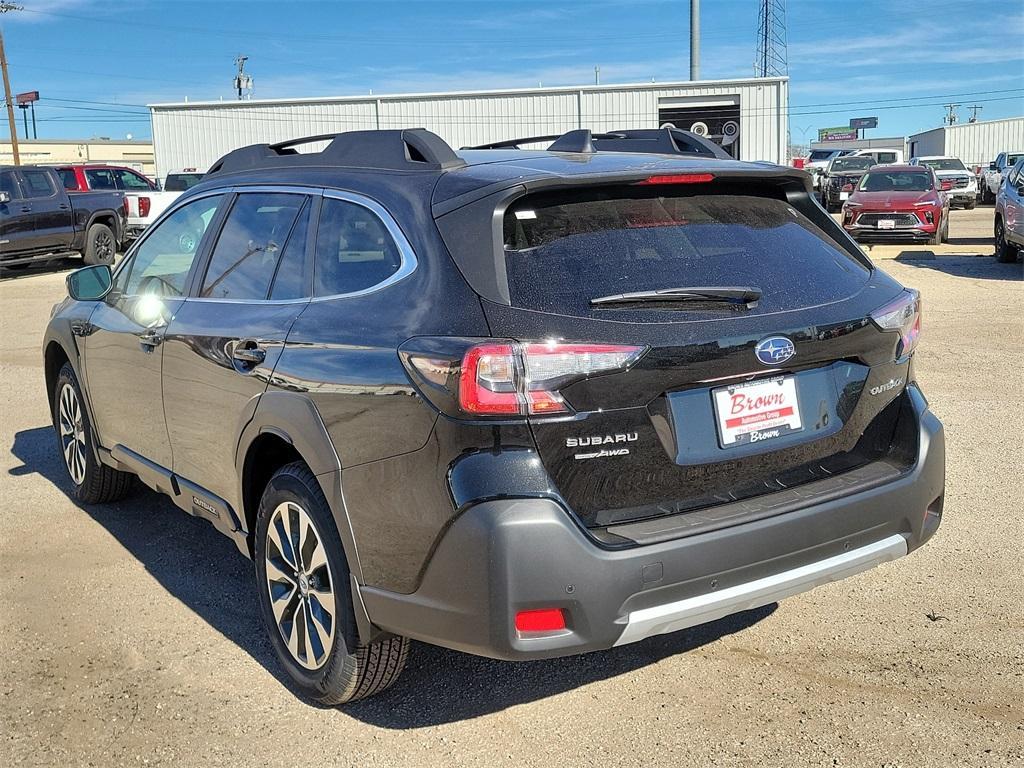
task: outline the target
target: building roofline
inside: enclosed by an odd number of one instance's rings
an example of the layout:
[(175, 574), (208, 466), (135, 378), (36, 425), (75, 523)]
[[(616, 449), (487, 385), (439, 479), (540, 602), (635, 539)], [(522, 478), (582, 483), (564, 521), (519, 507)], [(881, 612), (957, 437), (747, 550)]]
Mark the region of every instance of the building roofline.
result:
[(684, 81), (541, 87), (529, 88), (385, 94), (241, 100), (226, 100), (171, 102), (146, 104), (152, 110), (182, 108), (206, 108), (211, 106), (241, 108), (249, 106), (386, 101), (418, 99), (455, 98), (588, 92), (605, 92), (623, 90), (654, 90), (713, 87), (746, 84), (775, 84), (788, 82), (789, 77), (771, 77), (767, 78), (747, 78), (716, 80)]
[[(37, 145), (123, 145), (139, 145), (152, 146), (153, 142), (151, 139), (34, 139), (30, 139), (18, 138), (19, 146), (26, 145), (32, 146)], [(6, 139), (0, 139), (0, 144), (5, 144), (9, 145), (11, 141), (9, 137)]]
[(1020, 116), (1014, 116), (982, 121), (958, 123), (951, 125), (944, 125), (912, 134), (907, 138), (911, 138), (924, 134), (942, 130), (965, 128), (970, 126), (985, 125), (1007, 122), (1018, 120), (1024, 120), (1024, 115)]

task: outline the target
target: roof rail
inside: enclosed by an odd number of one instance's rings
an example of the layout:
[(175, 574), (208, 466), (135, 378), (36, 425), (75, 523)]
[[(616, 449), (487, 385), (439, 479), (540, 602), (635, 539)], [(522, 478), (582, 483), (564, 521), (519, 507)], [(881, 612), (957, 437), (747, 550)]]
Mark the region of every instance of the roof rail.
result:
[[(243, 147), (227, 154), (213, 164), (207, 174), (226, 173), (271, 166), (303, 165), (396, 170), (445, 170), (462, 166), (466, 164), (441, 137), (423, 128), (355, 131), (298, 138), (273, 144), (259, 144)], [(330, 143), (320, 152), (298, 153), (296, 146), (326, 141)]]
[(599, 151), (638, 152), (664, 154), (689, 154), (714, 157), (720, 159), (735, 159), (716, 143), (702, 136), (670, 126), (656, 129), (635, 129), (619, 130), (602, 133), (593, 133), (587, 129), (577, 129), (561, 135), (535, 136), (489, 143), (463, 149), (518, 149), (525, 144), (553, 142), (546, 151), (591, 153)]

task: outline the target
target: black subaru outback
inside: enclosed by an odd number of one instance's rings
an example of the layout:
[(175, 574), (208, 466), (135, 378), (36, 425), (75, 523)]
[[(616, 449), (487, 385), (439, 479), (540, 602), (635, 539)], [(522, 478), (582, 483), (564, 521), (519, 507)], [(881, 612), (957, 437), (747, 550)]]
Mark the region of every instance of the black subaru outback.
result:
[[(815, 200), (808, 175), (790, 168), (730, 161), (704, 140), (678, 131), (571, 132), (539, 152), (518, 147), (531, 139), (455, 152), (436, 135), (419, 129), (352, 133), (240, 149), (222, 158), (143, 235), (117, 267), (91, 266), (68, 277), (70, 297), (55, 308), (44, 342), (47, 393), (60, 446), (78, 501), (91, 504), (121, 498), (137, 477), (190, 513), (207, 519), (254, 560), (259, 607), (280, 662), (311, 699), (336, 704), (377, 693), (394, 681), (404, 665), (410, 638), (500, 659), (536, 659), (610, 648), (759, 606), (905, 555), (933, 536), (942, 516), (944, 485), (944, 434), (914, 379), (913, 356), (920, 330), (921, 298), (877, 269)], [(326, 149), (299, 153), (294, 147), (314, 140)]]

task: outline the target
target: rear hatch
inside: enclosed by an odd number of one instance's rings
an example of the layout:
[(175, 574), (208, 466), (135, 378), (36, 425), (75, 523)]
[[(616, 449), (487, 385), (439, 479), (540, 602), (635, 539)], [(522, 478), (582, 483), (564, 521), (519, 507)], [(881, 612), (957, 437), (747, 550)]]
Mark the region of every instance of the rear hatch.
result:
[[(508, 303), (482, 299), (492, 336), (528, 344), (607, 344), (639, 349), (614, 371), (579, 377), (558, 389), (566, 407), (563, 414), (529, 416), (537, 449), (557, 492), (586, 525), (598, 528), (730, 504), (842, 473), (876, 460), (890, 450), (908, 363), (898, 362), (895, 335), (878, 329), (868, 315), (901, 294), (901, 288), (814, 224), (809, 201), (793, 202), (774, 184), (711, 182), (703, 175), (683, 184), (659, 178), (640, 184), (581, 187), (523, 194), (498, 213)], [(874, 396), (865, 394), (877, 381), (898, 382)], [(685, 288), (687, 295), (656, 293)]]

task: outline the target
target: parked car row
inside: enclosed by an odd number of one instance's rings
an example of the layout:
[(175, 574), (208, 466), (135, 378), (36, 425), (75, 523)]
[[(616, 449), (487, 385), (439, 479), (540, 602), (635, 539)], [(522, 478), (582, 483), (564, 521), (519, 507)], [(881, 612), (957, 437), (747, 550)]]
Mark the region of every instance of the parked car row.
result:
[(87, 265), (113, 264), (115, 255), (124, 241), (125, 229), (124, 193), (117, 190), (104, 190), (69, 193), (65, 188), (62, 175), (54, 168), (0, 166), (0, 267), (13, 268), (27, 266), (32, 263), (71, 256), (81, 256)]
[(70, 256), (81, 256), (87, 264), (113, 263), (116, 252), (139, 236), (153, 220), (184, 191), (199, 183), (204, 175), (192, 167), (168, 175), (164, 191), (157, 183), (131, 168), (96, 164), (78, 164), (61, 166), (0, 167), (0, 267), (13, 268)]

